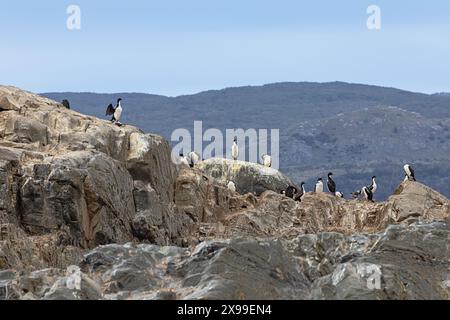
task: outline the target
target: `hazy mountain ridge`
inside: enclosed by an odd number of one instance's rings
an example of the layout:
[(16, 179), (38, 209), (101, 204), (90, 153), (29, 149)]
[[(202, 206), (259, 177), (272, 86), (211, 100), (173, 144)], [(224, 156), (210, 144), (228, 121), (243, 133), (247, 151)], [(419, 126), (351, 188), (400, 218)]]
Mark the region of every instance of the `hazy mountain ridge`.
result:
[(450, 174), (449, 156), (450, 132), (450, 97), (445, 95), (429, 95), (390, 88), (338, 82), (320, 83), (282, 83), (207, 91), (192, 95), (172, 97), (144, 94), (47, 93), (42, 95), (55, 100), (69, 99), (74, 110), (104, 118), (105, 107), (121, 96), (124, 100), (125, 111), (123, 122), (138, 126), (147, 132), (156, 132), (170, 139), (171, 132), (178, 128), (193, 129), (193, 121), (202, 120), (204, 128), (217, 128), (223, 130), (227, 128), (281, 128), (281, 170), (295, 178), (297, 182), (307, 181), (310, 189), (318, 176), (325, 177), (328, 171), (334, 171), (341, 187), (345, 193), (369, 183), (372, 174), (379, 176), (381, 186), (378, 197), (384, 198), (391, 193), (402, 177), (401, 167), (404, 162), (410, 162), (417, 167), (419, 177), (431, 186), (450, 196), (449, 178)]

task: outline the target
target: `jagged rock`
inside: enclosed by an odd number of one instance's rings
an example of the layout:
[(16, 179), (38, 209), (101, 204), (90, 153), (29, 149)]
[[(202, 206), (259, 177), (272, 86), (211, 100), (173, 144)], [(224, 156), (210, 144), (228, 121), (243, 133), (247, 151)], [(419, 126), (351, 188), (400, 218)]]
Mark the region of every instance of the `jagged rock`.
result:
[(442, 287), (442, 283), (448, 280), (448, 263), (450, 256), (450, 221), (437, 223), (425, 224), (416, 223), (410, 226), (391, 226), (384, 233), (380, 234), (374, 245), (370, 248), (361, 252), (354, 258), (336, 265), (331, 273), (315, 281), (311, 291), (311, 299), (371, 299), (376, 300), (433, 299), (443, 299), (448, 300), (450, 296), (450, 289)]
[(228, 181), (233, 181), (236, 185), (237, 191), (242, 194), (251, 193), (262, 194), (264, 191), (271, 190), (279, 193), (290, 185), (294, 185), (290, 179), (277, 170), (272, 168), (269, 168), (259, 164), (218, 158), (209, 159), (199, 163), (197, 167), (206, 174), (218, 180), (227, 186)]
[(8, 284), (9, 299), (214, 299), (433, 299), (450, 299), (450, 291), (448, 287), (448, 260), (450, 256), (450, 220), (439, 222), (391, 226), (384, 232), (377, 234), (363, 234), (348, 236), (332, 232), (303, 235), (291, 240), (244, 238), (204, 242), (190, 249), (141, 244), (109, 245), (99, 247), (86, 254), (79, 266), (81, 279), (79, 289), (73, 287), (74, 282), (67, 270), (48, 269), (24, 275), (13, 272), (0, 272), (0, 296)]
[(252, 207), (256, 201), (251, 195), (246, 195), (242, 196), (237, 193), (228, 190), (227, 186), (223, 184), (219, 181), (205, 174), (198, 170), (182, 169), (176, 181), (175, 192), (175, 202), (178, 208), (191, 217), (194, 222), (218, 222), (231, 213)]
[(90, 151), (78, 151), (56, 156), (48, 159), (48, 164), (34, 164), (23, 168), (25, 173), (22, 177), (23, 182), (19, 192), (20, 202), (21, 224), (30, 234), (41, 235), (50, 233), (54, 230), (65, 230), (76, 246), (88, 247), (115, 242), (126, 242), (132, 239), (130, 224), (135, 212), (132, 190), (133, 184), (131, 176), (121, 163), (110, 158), (103, 154)]
[[(156, 135), (146, 135), (136, 128), (129, 126), (118, 127), (109, 122), (82, 115), (67, 109), (58, 103), (12, 87), (0, 87), (0, 154), (0, 223), (17, 225), (25, 231), (23, 237), (57, 237), (61, 245), (90, 248), (103, 244), (128, 242), (135, 239), (133, 227), (136, 216), (160, 216), (163, 207), (162, 225), (152, 224), (159, 219), (150, 221), (150, 228), (160, 228), (160, 235), (155, 241), (161, 244), (181, 244), (183, 223), (178, 223), (173, 202), (176, 167), (171, 161), (171, 151), (169, 143)], [(142, 183), (139, 188), (155, 191), (153, 205), (144, 209), (139, 198), (140, 192), (135, 190), (135, 181)], [(22, 258), (27, 263), (36, 263), (35, 268), (42, 268), (43, 264), (27, 260), (26, 255)], [(22, 264), (19, 260), (13, 259), (19, 268)], [(135, 196), (140, 207), (135, 209)], [(9, 256), (20, 256), (9, 251)]]
[(159, 136), (150, 134), (144, 135), (135, 131), (129, 138), (129, 149), (126, 164), (127, 168), (132, 176), (133, 180), (147, 182), (154, 189), (161, 199), (162, 203), (169, 203), (173, 202), (175, 180), (177, 175), (175, 164), (171, 161), (171, 148), (168, 142)]
[(444, 196), (424, 185), (417, 182), (403, 182), (388, 200), (383, 210), (383, 214), (389, 217), (396, 222), (402, 222), (410, 218), (441, 219), (450, 216), (450, 201)]

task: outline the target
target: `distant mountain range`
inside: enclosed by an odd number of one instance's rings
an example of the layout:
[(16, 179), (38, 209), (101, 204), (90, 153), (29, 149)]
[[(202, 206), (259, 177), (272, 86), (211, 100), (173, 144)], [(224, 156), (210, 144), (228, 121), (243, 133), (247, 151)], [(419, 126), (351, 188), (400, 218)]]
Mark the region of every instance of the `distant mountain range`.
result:
[(193, 129), (193, 121), (202, 120), (205, 128), (217, 128), (223, 130), (227, 128), (281, 128), (281, 170), (294, 178), (297, 182), (306, 181), (310, 190), (318, 176), (325, 178), (328, 171), (333, 171), (340, 190), (347, 194), (368, 184), (372, 175), (378, 175), (380, 187), (377, 198), (381, 200), (388, 196), (403, 178), (402, 166), (407, 161), (416, 167), (418, 178), (435, 189), (450, 197), (450, 95), (442, 94), (429, 95), (382, 87), (338, 82), (330, 83), (304, 83), (280, 83), (261, 86), (250, 86), (203, 92), (198, 94), (175, 97), (136, 93), (101, 94), (89, 93), (45, 93), (41, 95), (59, 101), (67, 98), (74, 109), (82, 113), (104, 118), (106, 106), (121, 96), (125, 110), (123, 122), (135, 125), (148, 132), (158, 133), (169, 139), (174, 129), (181, 128)]

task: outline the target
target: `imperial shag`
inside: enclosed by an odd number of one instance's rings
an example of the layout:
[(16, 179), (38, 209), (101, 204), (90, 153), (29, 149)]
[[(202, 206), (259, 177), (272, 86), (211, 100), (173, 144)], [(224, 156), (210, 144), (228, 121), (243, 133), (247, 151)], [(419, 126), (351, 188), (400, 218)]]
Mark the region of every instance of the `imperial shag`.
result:
[(121, 103), (122, 99), (120, 97), (117, 101), (116, 107), (114, 108), (112, 104), (109, 105), (106, 112), (106, 116), (114, 115), (112, 116), (111, 122), (120, 126), (122, 125), (120, 122), (120, 121), (122, 114), (123, 111)]

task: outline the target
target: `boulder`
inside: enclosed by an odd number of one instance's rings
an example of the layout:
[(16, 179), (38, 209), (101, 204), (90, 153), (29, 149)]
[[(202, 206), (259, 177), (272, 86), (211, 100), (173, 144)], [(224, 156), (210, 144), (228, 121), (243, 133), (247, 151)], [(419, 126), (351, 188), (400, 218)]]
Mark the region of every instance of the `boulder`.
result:
[(396, 222), (402, 222), (412, 218), (437, 219), (442, 219), (450, 216), (450, 202), (446, 197), (426, 186), (418, 182), (413, 182), (409, 181), (401, 184), (390, 198), (389, 198), (382, 211), (383, 215), (387, 216)]
[(290, 185), (294, 185), (291, 180), (276, 169), (266, 167), (259, 164), (219, 158), (212, 159), (209, 159), (199, 163), (197, 167), (206, 174), (218, 180), (227, 186), (228, 181), (233, 181), (236, 185), (237, 190), (240, 194), (253, 193), (259, 196), (265, 191), (270, 190), (279, 193), (284, 190)]

